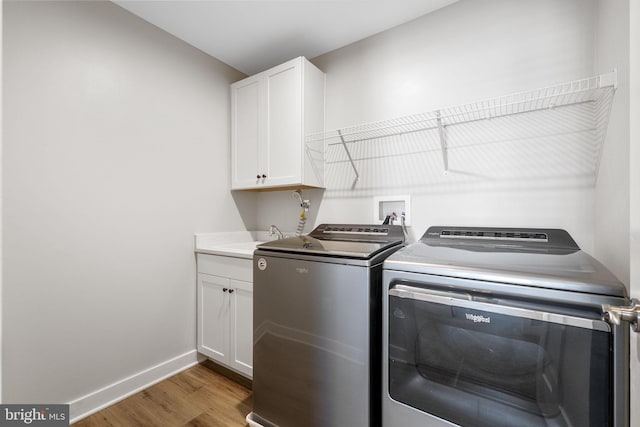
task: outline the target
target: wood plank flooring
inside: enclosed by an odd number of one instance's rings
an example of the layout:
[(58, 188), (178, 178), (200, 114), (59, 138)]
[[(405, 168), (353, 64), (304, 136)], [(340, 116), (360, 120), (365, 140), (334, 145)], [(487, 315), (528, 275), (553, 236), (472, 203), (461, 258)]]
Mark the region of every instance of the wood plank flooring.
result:
[(206, 361), (150, 387), (126, 399), (75, 423), (73, 427), (135, 427), (139, 426), (150, 427), (187, 427), (246, 427), (245, 417), (252, 409), (252, 394), (248, 380), (236, 382), (219, 373), (219, 368), (211, 362)]

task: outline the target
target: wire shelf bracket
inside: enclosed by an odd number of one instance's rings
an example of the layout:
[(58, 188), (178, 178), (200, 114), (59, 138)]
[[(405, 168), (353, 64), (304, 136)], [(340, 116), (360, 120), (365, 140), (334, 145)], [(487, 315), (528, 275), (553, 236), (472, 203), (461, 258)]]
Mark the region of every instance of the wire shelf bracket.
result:
[(345, 140), (341, 132), (341, 130), (337, 130), (338, 135), (344, 148), (346, 154), (355, 174), (354, 185), (358, 181), (360, 177), (350, 152)]
[(436, 110), (438, 132), (440, 141), (442, 154), (445, 175), (448, 171), (448, 154), (446, 137), (444, 125), (442, 121), (441, 112)]

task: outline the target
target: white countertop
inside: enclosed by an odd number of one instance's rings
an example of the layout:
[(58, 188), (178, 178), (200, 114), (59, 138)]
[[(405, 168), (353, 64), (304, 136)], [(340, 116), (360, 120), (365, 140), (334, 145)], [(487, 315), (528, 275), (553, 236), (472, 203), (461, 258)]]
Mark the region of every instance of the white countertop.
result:
[(276, 236), (269, 236), (267, 231), (240, 231), (238, 232), (197, 233), (195, 236), (195, 253), (201, 253), (251, 259), (254, 251), (257, 245), (269, 240), (273, 240)]

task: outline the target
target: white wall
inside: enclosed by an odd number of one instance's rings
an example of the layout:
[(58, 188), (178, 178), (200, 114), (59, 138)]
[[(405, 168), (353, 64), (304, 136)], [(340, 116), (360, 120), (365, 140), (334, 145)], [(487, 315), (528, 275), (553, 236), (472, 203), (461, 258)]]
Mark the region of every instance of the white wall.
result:
[[(235, 201), (229, 193), (229, 84), (244, 75), (108, 2), (4, 2), (3, 193), (3, 395), (4, 402), (39, 403), (68, 403), (159, 365), (195, 360), (195, 293), (193, 233), (251, 228), (253, 214), (240, 217), (237, 205), (254, 212), (251, 199), (237, 194)], [(142, 380), (151, 380), (155, 371), (148, 371)], [(126, 392), (126, 384), (117, 384), (119, 392)]]
[[(3, 402), (2, 391), (2, 366), (3, 344), (3, 313), (1, 300), (3, 302), (3, 278), (2, 269), (3, 265), (2, 254), (2, 245), (0, 245), (0, 402)], [(3, 66), (3, 15), (3, 2), (0, 2), (0, 99), (3, 99)], [(0, 113), (0, 241), (2, 241), (2, 233), (3, 231), (2, 220), (2, 158), (3, 136), (1, 131), (3, 128), (3, 117)]]
[(596, 72), (603, 73), (617, 67), (618, 73), (618, 89), (615, 95), (603, 150), (596, 190), (595, 217), (595, 246), (594, 255), (600, 260), (629, 287), (629, 176), (629, 90), (629, 20), (625, 19), (629, 11), (629, 0), (621, 0), (613, 2), (605, 0), (599, 0), (597, 9), (596, 44)]
[[(326, 73), (327, 130), (400, 116), (536, 88), (594, 75), (595, 2), (580, 0), (511, 1), (507, 0), (462, 1), (406, 24), (314, 59), (314, 63)], [(450, 173), (443, 175), (441, 155), (437, 151), (419, 159), (408, 156), (380, 161), (362, 161), (357, 164), (363, 178), (351, 189), (352, 176), (348, 164), (342, 169), (328, 169), (330, 184), (325, 192), (315, 192), (317, 222), (371, 222), (374, 195), (412, 194), (413, 230), (418, 238), (429, 225), (530, 226), (566, 228), (584, 249), (592, 252), (594, 243), (594, 183), (572, 169), (577, 162), (554, 148), (528, 158), (529, 148), (548, 141), (536, 138), (516, 140), (511, 147), (528, 147), (518, 153), (510, 152), (498, 157), (495, 143), (486, 148), (481, 144), (460, 163), (454, 157), (464, 150), (450, 151)], [(278, 206), (288, 202), (290, 196), (267, 193), (259, 196), (260, 228), (280, 219)], [(495, 141), (505, 137), (489, 127), (479, 130)], [(410, 187), (404, 174), (412, 174)], [(517, 174), (528, 167), (524, 178)], [(414, 177), (424, 171), (424, 180)], [(417, 143), (409, 138), (401, 143)], [(336, 178), (336, 171), (345, 175)]]
[[(640, 123), (637, 119), (640, 115), (640, 2), (630, 0), (630, 44), (629, 48), (630, 58), (630, 117), (636, 118), (630, 121), (630, 159), (629, 163), (630, 179), (630, 277), (631, 296), (640, 299)], [(640, 405), (636, 404), (640, 401), (640, 334), (632, 333), (631, 348), (631, 427), (640, 427)]]

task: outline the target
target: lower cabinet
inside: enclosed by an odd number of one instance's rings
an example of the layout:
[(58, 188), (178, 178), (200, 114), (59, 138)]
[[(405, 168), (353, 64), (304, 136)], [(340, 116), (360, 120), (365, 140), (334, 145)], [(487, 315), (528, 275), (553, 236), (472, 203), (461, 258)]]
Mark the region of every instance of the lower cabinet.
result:
[[(220, 275), (208, 274), (212, 271), (204, 268), (207, 273), (201, 273), (201, 260), (210, 267), (219, 262), (223, 264), (228, 260), (238, 260), (234, 258), (198, 254), (198, 284), (197, 335), (198, 351), (219, 363), (252, 379), (253, 333), (253, 286), (250, 281), (240, 280), (228, 276), (241, 276), (246, 279), (244, 269), (237, 270), (241, 274), (234, 274), (234, 268), (223, 267), (216, 270)], [(239, 260), (247, 261), (247, 268), (251, 276), (251, 260)]]

